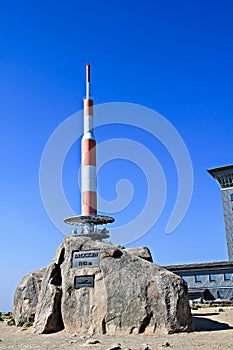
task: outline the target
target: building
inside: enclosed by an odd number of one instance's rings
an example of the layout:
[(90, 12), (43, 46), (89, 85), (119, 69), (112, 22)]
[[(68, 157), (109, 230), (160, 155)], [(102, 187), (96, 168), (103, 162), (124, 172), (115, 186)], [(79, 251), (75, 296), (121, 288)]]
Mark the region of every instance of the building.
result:
[(209, 172), (210, 176), (211, 175), (217, 180), (221, 187), (223, 209), (225, 226), (226, 236), (228, 255), (228, 259), (233, 262), (233, 165), (228, 165), (230, 166), (225, 166), (206, 170)]
[(233, 165), (220, 167), (207, 170), (209, 174), (217, 180), (221, 187), (223, 209), (228, 253), (228, 257), (229, 261), (188, 264), (164, 266), (167, 269), (183, 278), (188, 283), (188, 288), (189, 298), (192, 299), (202, 298), (206, 300), (223, 299), (233, 299)]
[(189, 298), (192, 299), (202, 298), (206, 300), (223, 299), (229, 299), (233, 297), (233, 261), (224, 261), (222, 262), (216, 262), (200, 263), (192, 264), (176, 265), (164, 266), (165, 268), (181, 277), (187, 282), (188, 286), (188, 290)]

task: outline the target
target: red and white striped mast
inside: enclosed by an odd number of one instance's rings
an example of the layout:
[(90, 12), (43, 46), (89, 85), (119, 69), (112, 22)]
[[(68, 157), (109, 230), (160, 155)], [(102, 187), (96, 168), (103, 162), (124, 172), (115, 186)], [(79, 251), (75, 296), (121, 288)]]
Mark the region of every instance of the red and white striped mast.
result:
[(90, 238), (93, 240), (97, 240), (101, 241), (106, 238), (109, 238), (108, 230), (101, 230), (97, 228), (98, 225), (102, 225), (110, 223), (114, 221), (114, 218), (97, 214), (96, 167), (96, 143), (94, 135), (94, 125), (93, 104), (93, 100), (90, 93), (90, 64), (86, 64), (86, 95), (84, 99), (84, 127), (81, 145), (82, 154), (81, 155), (81, 192), (82, 204), (81, 202), (82, 214), (79, 216), (75, 216), (64, 219), (65, 223), (77, 226), (83, 226), (83, 229), (80, 234), (77, 234), (77, 230), (74, 230), (75, 236), (85, 236)]
[(81, 159), (82, 163), (81, 186), (82, 200), (82, 215), (97, 215), (97, 205), (96, 182), (96, 143), (94, 135), (93, 112), (93, 100), (90, 94), (90, 64), (86, 64), (86, 96), (84, 100), (84, 132), (82, 140), (82, 155)]

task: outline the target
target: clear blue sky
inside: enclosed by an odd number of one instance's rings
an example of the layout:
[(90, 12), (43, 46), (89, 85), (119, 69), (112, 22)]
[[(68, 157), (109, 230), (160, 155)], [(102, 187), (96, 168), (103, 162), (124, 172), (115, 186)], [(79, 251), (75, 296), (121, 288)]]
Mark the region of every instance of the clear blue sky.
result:
[[(177, 229), (169, 236), (164, 231), (174, 203), (177, 183), (173, 161), (158, 142), (152, 149), (164, 170), (168, 185), (168, 193), (165, 208), (157, 224), (146, 234), (130, 246), (150, 246), (155, 262), (161, 264), (172, 264), (223, 260), (227, 259), (224, 225), (219, 187), (205, 170), (212, 167), (232, 164), (233, 104), (232, 94), (233, 86), (233, 3), (229, 0), (196, 0), (94, 1), (26, 1), (0, 0), (0, 56), (1, 68), (0, 72), (1, 160), (1, 198), (0, 311), (10, 310), (14, 290), (20, 278), (28, 272), (48, 265), (64, 236), (53, 226), (45, 211), (40, 197), (39, 180), (39, 169), (41, 156), (46, 143), (51, 134), (62, 121), (82, 108), (82, 98), (84, 94), (85, 64), (89, 61), (92, 65), (93, 94), (96, 104), (115, 101), (136, 103), (156, 110), (169, 120), (182, 136), (190, 153), (194, 174), (194, 187), (192, 200), (186, 216)], [(67, 197), (78, 214), (79, 208), (79, 193), (75, 190), (77, 163), (80, 159), (78, 143), (72, 147), (64, 166), (64, 185)], [(136, 193), (144, 188), (143, 178), (133, 165), (119, 163), (114, 169), (114, 164), (106, 170), (113, 181), (117, 177), (131, 177)], [(150, 139), (143, 134), (139, 135), (132, 130), (110, 128), (96, 131), (97, 142), (113, 137), (130, 137), (150, 148)], [(114, 197), (114, 185), (99, 179), (100, 191), (104, 191), (102, 187), (108, 185), (108, 193)], [(137, 195), (129, 217), (139, 210), (143, 197)], [(102, 179), (109, 177), (102, 169)], [(120, 212), (116, 219), (120, 220)]]

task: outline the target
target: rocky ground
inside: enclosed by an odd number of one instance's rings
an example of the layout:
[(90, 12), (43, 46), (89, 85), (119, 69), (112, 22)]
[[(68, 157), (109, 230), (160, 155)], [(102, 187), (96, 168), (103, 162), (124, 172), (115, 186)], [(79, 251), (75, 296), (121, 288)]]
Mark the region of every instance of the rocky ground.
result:
[(147, 349), (155, 350), (160, 349), (183, 350), (192, 350), (196, 349), (209, 350), (228, 350), (233, 348), (233, 307), (209, 307), (207, 308), (202, 308), (193, 311), (194, 320), (196, 331), (191, 333), (182, 333), (158, 336), (149, 336), (137, 335), (118, 337), (107, 336), (101, 335), (88, 338), (75, 336), (75, 334), (68, 334), (64, 331), (57, 333), (46, 335), (33, 334), (30, 328), (23, 330), (19, 327), (11, 326), (7, 326), (5, 322), (0, 322), (0, 350), (10, 349), (15, 350), (47, 349), (52, 350), (70, 349), (75, 350), (81, 349), (92, 350), (120, 349), (124, 350), (128, 349), (143, 350)]

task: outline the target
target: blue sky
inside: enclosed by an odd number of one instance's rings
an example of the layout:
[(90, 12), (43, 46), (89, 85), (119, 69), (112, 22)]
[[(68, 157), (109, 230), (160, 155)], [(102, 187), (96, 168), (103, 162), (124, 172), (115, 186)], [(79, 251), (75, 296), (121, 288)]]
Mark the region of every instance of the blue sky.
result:
[[(26, 1), (0, 0), (0, 68), (1, 164), (1, 237), (0, 274), (1, 278), (0, 311), (10, 310), (14, 290), (20, 278), (29, 272), (49, 264), (63, 236), (51, 222), (44, 209), (40, 195), (39, 180), (39, 168), (43, 149), (52, 132), (67, 118), (82, 108), (82, 99), (85, 93), (85, 63), (90, 62), (92, 66), (92, 91), (96, 104), (111, 102), (128, 102), (143, 105), (158, 112), (170, 121), (182, 137), (189, 151), (193, 165), (194, 179), (193, 197), (187, 213), (179, 227), (170, 235), (165, 234), (165, 228), (176, 198), (177, 188), (177, 176), (174, 164), (168, 152), (158, 141), (154, 141), (146, 134), (130, 127), (102, 127), (95, 131), (98, 144), (114, 137), (127, 137), (135, 140), (151, 150), (160, 162), (165, 174), (168, 188), (166, 204), (159, 220), (150, 231), (129, 246), (150, 246), (155, 262), (161, 264), (170, 264), (225, 260), (227, 256), (224, 225), (219, 187), (205, 170), (212, 167), (232, 164), (232, 138), (233, 123), (232, 119), (233, 61), (233, 5), (231, 0), (193, 1), (176, 0), (114, 1)], [(100, 193), (112, 200), (116, 194), (114, 182), (121, 178), (130, 178), (135, 190), (135, 197), (130, 207), (115, 217), (120, 223), (141, 210), (146, 184), (143, 174), (136, 166), (128, 162), (119, 160), (102, 168), (98, 181)], [(80, 209), (80, 194), (76, 186), (77, 171), (80, 160), (79, 140), (70, 150), (64, 165), (63, 178), (64, 190), (71, 205), (78, 214)]]

